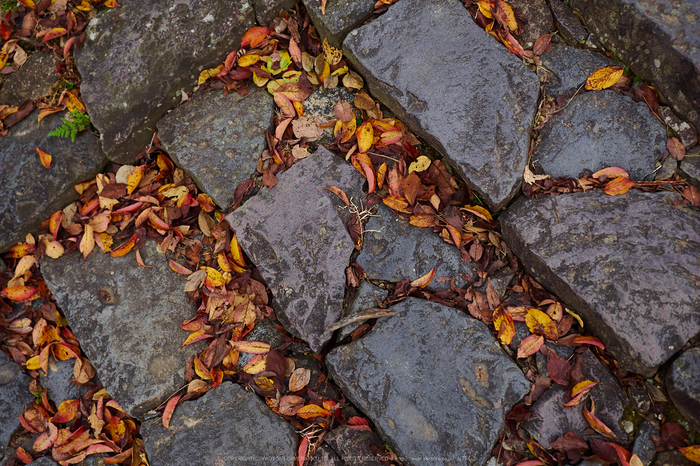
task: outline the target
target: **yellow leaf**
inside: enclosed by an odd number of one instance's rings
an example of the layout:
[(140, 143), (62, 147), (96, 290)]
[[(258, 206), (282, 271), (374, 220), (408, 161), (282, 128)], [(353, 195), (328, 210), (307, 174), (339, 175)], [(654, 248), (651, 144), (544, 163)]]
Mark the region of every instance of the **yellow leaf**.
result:
[(494, 326), (498, 333), (499, 339), (503, 345), (509, 345), (511, 342), (515, 334), (515, 329), (513, 319), (510, 314), (506, 313), (503, 307), (499, 306), (494, 312), (493, 316), (494, 318)]
[[(700, 445), (692, 445), (694, 446), (682, 447), (678, 449), (687, 459), (696, 463), (700, 464)], [(630, 465), (631, 466), (631, 462)]]
[(592, 73), (588, 78), (585, 85), (585, 90), (602, 90), (611, 87), (617, 83), (624, 73), (624, 69), (619, 66), (611, 66), (607, 67), (601, 68)]
[(478, 0), (480, 1), (476, 2), (479, 9), (482, 14), (485, 18), (489, 19), (493, 18), (492, 11), (491, 13), (492, 1), (486, 0)]
[[(259, 77), (254, 71), (253, 74), (253, 80), (257, 87), (262, 87), (266, 85), (264, 84), (268, 84), (269, 78)], [(271, 90), (271, 94), (275, 93)]]
[(92, 10), (92, 7), (89, 1), (87, 0), (82, 0), (81, 4), (77, 6), (77, 9), (88, 12)]
[(530, 308), (525, 318), (525, 321), (528, 327), (533, 334), (541, 335), (552, 341), (556, 341), (558, 337), (558, 330), (556, 324), (549, 315), (535, 308)]
[(429, 168), (432, 162), (428, 157), (424, 156), (419, 156), (416, 160), (409, 165), (409, 174), (415, 171), (420, 173), (424, 171)]
[(204, 282), (205, 285), (211, 287), (216, 287), (225, 285), (230, 280), (226, 280), (224, 276), (217, 270), (211, 267), (206, 267), (203, 269), (207, 272), (207, 276)]
[(610, 196), (614, 196), (624, 194), (633, 186), (634, 186), (635, 182), (623, 177), (618, 177), (608, 183), (605, 187), (604, 192)]
[(41, 366), (39, 360), (39, 355), (35, 356), (26, 361), (26, 369), (29, 370), (38, 370)]
[(358, 142), (358, 149), (360, 153), (364, 153), (371, 148), (372, 143), (374, 138), (372, 125), (370, 122), (366, 121), (357, 129), (356, 134)]
[(179, 187), (166, 189), (162, 191), (159, 190), (159, 193), (166, 197), (179, 199), (181, 197), (189, 193), (188, 187), (184, 186)]
[(203, 84), (209, 79), (218, 75), (221, 70), (223, 69), (223, 65), (217, 66), (219, 67), (203, 70), (200, 74), (198, 80), (198, 86), (202, 85)]
[(274, 381), (271, 379), (267, 377), (259, 377), (255, 379), (255, 381), (256, 385), (265, 391), (273, 391), (274, 389)]
[(424, 288), (430, 284), (436, 273), (436, 269), (432, 268), (430, 271), (421, 277), (411, 282), (410, 285), (413, 287)]
[(315, 417), (324, 417), (329, 415), (331, 412), (323, 408), (314, 404), (310, 404), (305, 406), (298, 410), (296, 414), (303, 419), (307, 419)]
[(130, 194), (137, 188), (139, 183), (141, 180), (143, 175), (147, 168), (147, 165), (140, 165), (142, 166), (135, 167), (127, 177), (127, 193)]
[(256, 54), (252, 54), (248, 55), (245, 55), (241, 57), (238, 61), (238, 65), (242, 67), (247, 67), (252, 65), (256, 63), (260, 60), (260, 56)]
[(194, 357), (193, 362), (194, 360), (194, 368), (196, 373), (201, 379), (206, 380), (211, 380), (211, 376), (209, 371), (199, 359), (198, 357)]
[(483, 207), (479, 206), (474, 206), (466, 205), (462, 210), (468, 211), (481, 218), (489, 221), (493, 220), (493, 219), (489, 211)]
[(409, 201), (404, 198), (391, 195), (383, 199), (382, 202), (389, 207), (395, 210), (406, 213), (413, 213), (408, 209), (409, 205)]
[(79, 249), (85, 259), (89, 255), (95, 246), (95, 242), (93, 234), (93, 228), (88, 224), (84, 226), (84, 233), (82, 238), (79, 244)]
[(326, 62), (331, 66), (338, 64), (342, 59), (342, 52), (328, 43), (327, 39), (324, 39), (322, 45), (324, 57)]
[(69, 111), (77, 110), (84, 113), (85, 111), (85, 107), (84, 105), (77, 96), (70, 92), (67, 92), (66, 94), (67, 100), (66, 105)]

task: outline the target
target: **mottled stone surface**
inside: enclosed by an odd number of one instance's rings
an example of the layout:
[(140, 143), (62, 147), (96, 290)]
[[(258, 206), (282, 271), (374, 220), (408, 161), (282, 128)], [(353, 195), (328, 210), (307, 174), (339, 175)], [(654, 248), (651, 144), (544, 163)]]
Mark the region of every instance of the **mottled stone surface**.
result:
[(636, 454), (642, 462), (644, 466), (650, 466), (656, 454), (656, 448), (650, 435), (660, 435), (659, 429), (655, 427), (648, 420), (644, 420), (641, 425), (636, 435), (631, 452), (632, 454)]
[(9, 357), (4, 352), (0, 351), (0, 461), (4, 456), (8, 443), (13, 432), (20, 426), (18, 417), (23, 410), (24, 406), (33, 400), (34, 398), (28, 389), (31, 378), (22, 373), (18, 365)]
[(310, 464), (310, 466), (345, 466), (345, 465), (332, 448), (325, 443), (318, 447)]
[[(46, 375), (42, 372), (39, 380), (42, 386), (47, 389), (51, 398), (58, 407), (64, 400), (76, 399), (80, 398), (81, 394), (80, 388), (69, 380), (74, 379), (73, 369), (75, 363), (75, 359), (63, 361), (57, 361), (51, 357), (49, 364), (49, 371)], [(81, 392), (86, 393), (89, 389), (83, 388)]]
[(101, 134), (103, 150), (110, 159), (119, 163), (133, 163), (135, 157), (151, 140), (157, 121), (169, 110), (180, 102), (181, 90), (189, 91), (197, 85), (197, 77), (202, 70), (215, 67), (222, 63), (229, 52), (238, 48), (246, 30), (255, 25), (255, 16), (251, 3), (243, 0), (193, 0), (178, 2), (163, 0), (144, 2), (136, 0), (122, 0), (119, 8), (102, 11), (87, 27), (85, 47), (75, 53), (76, 64), (82, 76), (81, 95), (95, 125)]
[(370, 333), (350, 344), (336, 348), (327, 357), (327, 365), (333, 377), (348, 398), (371, 419), (405, 464), (422, 464), (418, 459), (424, 457), (441, 457), (444, 464), (484, 464), (504, 424), (505, 413), (526, 394), (530, 386), (520, 370), (500, 347), (484, 324), (452, 308), (412, 297), (390, 308), (399, 314), (379, 320)]
[(289, 11), (297, 2), (297, 0), (254, 0), (254, 5), (255, 13), (258, 24), (262, 26), (267, 26), (271, 21), (277, 17), (282, 9)]
[[(538, 74), (544, 83), (546, 79), (545, 90), (550, 97), (556, 98), (559, 94), (569, 99), (585, 83), (587, 79), (595, 70), (608, 66), (612, 66), (617, 63), (601, 53), (580, 49), (565, 45), (552, 44), (552, 48), (540, 56), (543, 67), (538, 69)], [(582, 88), (581, 92), (585, 92)]]
[(680, 451), (676, 450), (668, 450), (670, 451), (659, 452), (652, 466), (694, 466), (697, 464), (687, 459)]
[[(537, 442), (545, 448), (549, 448), (551, 442), (565, 433), (570, 431), (585, 439), (592, 437), (586, 430), (591, 428), (582, 413), (582, 405), (570, 408), (563, 407), (560, 402), (564, 403), (567, 388), (553, 383), (550, 389), (532, 406), (533, 416), (522, 425), (533, 437)], [(595, 401), (596, 410), (595, 415), (613, 431), (621, 441), (625, 441), (626, 435), (622, 429), (621, 424), (625, 407), (628, 402), (624, 392), (617, 381), (596, 357), (589, 351), (583, 354), (585, 366), (585, 379), (600, 383), (593, 388), (590, 395)]]
[(81, 343), (81, 347), (93, 364), (107, 392), (131, 415), (138, 418), (161, 403), (184, 383), (184, 370), (188, 357), (195, 353), (198, 348), (180, 347), (186, 336), (179, 329), (180, 324), (194, 315), (195, 308), (183, 290), (186, 277), (172, 272), (164, 255), (157, 252), (155, 240), (149, 240), (141, 252), (144, 263), (152, 267), (144, 269), (136, 265), (133, 252), (118, 259), (95, 249), (85, 261), (79, 253), (65, 255), (56, 260), (46, 258), (41, 261), (41, 269), (48, 286), (58, 305), (64, 312), (71, 328)]
[(363, 178), (353, 167), (325, 149), (321, 148), (312, 155), (302, 160), (285, 172), (278, 175), (278, 184), (270, 190), (263, 190), (225, 218), (235, 231), (242, 247), (257, 266), (273, 293), (276, 315), (289, 331), (304, 339), (316, 353), (331, 336), (323, 336), (324, 330), (338, 320), (341, 314), (345, 285), (345, 271), (354, 247), (344, 222), (347, 211), (341, 208), (342, 200), (323, 187), (332, 185), (343, 189), (349, 197), (360, 198)]
[(697, 132), (691, 125), (677, 117), (673, 111), (673, 110), (665, 106), (660, 106), (657, 111), (658, 111), (660, 117), (667, 126), (672, 129), (680, 141), (687, 149), (696, 145), (698, 141)]
[(634, 102), (631, 98), (620, 95), (612, 91), (606, 90), (585, 93), (574, 98), (560, 115), (554, 115), (540, 131), (540, 141), (535, 148), (532, 159), (535, 166), (552, 177), (578, 178), (585, 173), (593, 173), (602, 168), (612, 166), (621, 167), (629, 173), (632, 180), (641, 180), (654, 171), (654, 164), (660, 157), (666, 146), (666, 127), (651, 114), (647, 104)]
[[(351, 104), (354, 102), (354, 95), (344, 87), (338, 87), (331, 89), (326, 89), (319, 87), (303, 102), (304, 116), (312, 118), (316, 118), (319, 122), (336, 119), (337, 115), (334, 112), (334, 107), (341, 99)], [(333, 134), (333, 127), (324, 129), (323, 135), (316, 141), (311, 143), (317, 145), (330, 143), (335, 141)]]
[(58, 63), (58, 61), (52, 52), (36, 52), (28, 57), (26, 62), (5, 81), (0, 92), (0, 104), (19, 106), (26, 100), (34, 100), (49, 93), (53, 85), (58, 79), (58, 75), (54, 69)]
[[(36, 229), (41, 222), (48, 219), (51, 214), (72, 202), (78, 197), (73, 185), (93, 177), (104, 167), (107, 161), (100, 148), (98, 139), (89, 131), (78, 136), (73, 144), (69, 138), (49, 137), (50, 132), (63, 124), (60, 119), (63, 114), (49, 116), (37, 123), (38, 110), (10, 129), (10, 133), (0, 141), (0, 196), (3, 200), (0, 204), (0, 252), (4, 252), (20, 240), (24, 240), (27, 233)], [(42, 165), (36, 150), (37, 146), (52, 156), (51, 166), (48, 170)]]
[(636, 190), (614, 197), (597, 190), (562, 196), (544, 196), (538, 200), (521, 198), (500, 218), (505, 241), (522, 262), (525, 271), (582, 317), (588, 330), (603, 340), (608, 351), (614, 354), (622, 367), (649, 377), (690, 338), (700, 332), (700, 289), (695, 285), (700, 269), (696, 254), (700, 247), (700, 213), (687, 207), (671, 205), (681, 197), (673, 193), (646, 193)]
[(343, 41), (348, 33), (359, 26), (370, 17), (374, 9), (375, 0), (331, 0), (326, 3), (325, 14), (322, 14), (321, 7), (322, 0), (302, 0), (322, 40), (328, 38), (329, 43), (335, 47), (340, 48)]
[(698, 188), (700, 188), (700, 151), (694, 151), (694, 153), (686, 155), (679, 165), (679, 169), (680, 175), (696, 186)]
[(521, 29), (520, 33), (517, 37), (524, 49), (531, 49), (534, 43), (541, 35), (549, 33), (553, 24), (553, 20), (551, 11), (545, 0), (512, 0), (509, 4), (518, 10), (526, 23)]
[(670, 368), (666, 377), (668, 392), (673, 402), (689, 423), (696, 430), (700, 430), (700, 347), (695, 347), (686, 351), (678, 357)]
[(226, 382), (194, 401), (188, 401), (177, 407), (170, 422), (169, 431), (163, 427), (160, 417), (143, 423), (141, 429), (145, 448), (152, 463), (163, 465), (191, 465), (195, 464), (218, 465), (295, 465), (295, 449), (298, 439), (292, 427), (282, 417), (275, 414), (254, 394), (233, 383)]
[[(539, 82), (535, 75), (509, 51), (486, 34), (472, 19), (462, 3), (456, 0), (439, 0), (428, 2), (417, 0), (401, 0), (376, 20), (350, 33), (343, 44), (344, 54), (365, 79), (372, 93), (452, 163), (471, 187), (483, 194), (489, 207), (498, 211), (518, 193), (526, 161), (530, 127), (535, 113)], [(461, 77), (451, 80), (446, 74)]]
[(257, 162), (266, 146), (265, 131), (270, 128), (274, 107), (273, 97), (264, 89), (252, 86), (248, 95), (242, 97), (235, 91), (225, 96), (221, 90), (215, 90), (196, 95), (190, 100), (170, 113), (157, 124), (159, 138), (164, 148), (176, 164), (184, 169), (202, 191), (208, 193), (220, 208), (227, 209), (231, 201), (236, 187), (255, 173)]
[(588, 36), (588, 32), (583, 25), (577, 16), (571, 11), (570, 7), (561, 0), (550, 0), (550, 5), (557, 28), (560, 34), (565, 40), (574, 45), (584, 43)]
[(384, 443), (374, 431), (355, 429), (348, 425), (342, 425), (331, 431), (324, 437), (324, 441), (336, 452), (345, 465), (350, 466), (377, 466), (381, 465), (372, 451), (371, 446), (373, 444), (378, 447), (383, 448)]
[[(381, 302), (385, 300), (389, 292), (363, 280), (354, 299), (347, 312), (343, 317), (347, 317), (369, 308), (378, 308), (377, 299)], [(359, 321), (339, 329), (338, 339), (341, 340), (347, 337), (356, 329), (366, 321)]]
[(682, 118), (700, 128), (700, 31), (697, 26), (700, 19), (700, 2), (694, 1), (689, 2), (658, 0), (571, 0), (571, 5), (581, 13), (588, 28), (595, 33), (599, 41), (609, 50), (616, 53), (624, 63), (628, 64), (636, 74), (653, 83), (658, 93), (671, 104)]
[(371, 217), (366, 225), (363, 249), (357, 258), (357, 262), (366, 272), (368, 279), (397, 282), (407, 277), (414, 280), (428, 273), (432, 268), (436, 268), (436, 275), (428, 287), (432, 289), (449, 289), (449, 282), (437, 282), (440, 277), (452, 278), (459, 287), (466, 282), (459, 275), (464, 274), (475, 277), (476, 264), (463, 262), (459, 250), (445, 241), (429, 228), (420, 228), (413, 226), (395, 214), (386, 205), (380, 204), (376, 215)]

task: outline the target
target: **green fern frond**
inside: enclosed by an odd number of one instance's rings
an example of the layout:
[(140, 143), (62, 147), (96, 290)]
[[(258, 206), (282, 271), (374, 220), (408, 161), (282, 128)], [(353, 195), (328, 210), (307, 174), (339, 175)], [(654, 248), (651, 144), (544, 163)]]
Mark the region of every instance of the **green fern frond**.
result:
[(70, 137), (73, 143), (78, 133), (88, 128), (91, 123), (89, 115), (83, 113), (77, 110), (72, 110), (67, 118), (61, 118), (63, 125), (55, 129), (48, 134), (48, 136), (52, 136), (66, 138)]

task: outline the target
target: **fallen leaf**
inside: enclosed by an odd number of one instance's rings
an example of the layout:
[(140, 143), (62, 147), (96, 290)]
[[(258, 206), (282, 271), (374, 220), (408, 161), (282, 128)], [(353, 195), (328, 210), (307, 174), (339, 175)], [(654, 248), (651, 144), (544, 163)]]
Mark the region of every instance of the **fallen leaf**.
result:
[(304, 368), (297, 368), (291, 375), (288, 383), (290, 392), (296, 392), (302, 389), (307, 386), (310, 380), (311, 374), (311, 370)]
[(635, 184), (635, 182), (623, 177), (619, 177), (607, 183), (604, 189), (605, 193), (611, 196), (615, 196), (624, 194)]
[[(296, 462), (296, 466), (305, 466), (307, 453), (309, 446), (309, 435), (304, 435), (301, 440), (297, 452)], [(325, 14), (325, 4), (327, 0), (322, 0), (322, 14)]]
[(342, 99), (335, 104), (334, 109), (334, 113), (342, 122), (346, 123), (350, 121), (351, 119), (355, 118), (355, 114), (353, 109), (351, 105), (347, 102)]
[(410, 283), (411, 287), (424, 288), (430, 284), (434, 277), (436, 273), (436, 268), (432, 268), (431, 270), (424, 275)]
[(304, 398), (294, 395), (285, 395), (280, 399), (279, 406), (279, 410), (280, 414), (287, 416), (293, 416), (304, 406), (305, 402)]
[(413, 162), (409, 166), (409, 174), (413, 172), (422, 172), (428, 169), (433, 161), (426, 156), (421, 155)]
[(599, 178), (603, 176), (610, 178), (615, 178), (620, 177), (629, 178), (628, 172), (621, 168), (617, 167), (606, 167), (592, 174), (592, 178)]
[(371, 148), (373, 140), (373, 128), (371, 122), (364, 122), (356, 131), (356, 135), (358, 142), (358, 148), (359, 152), (364, 153)]
[(41, 149), (37, 147), (36, 149), (39, 155), (40, 159), (41, 162), (44, 167), (48, 169), (51, 166), (52, 156)]
[(494, 326), (501, 344), (509, 346), (515, 334), (515, 330), (513, 318), (506, 312), (502, 306), (498, 306), (493, 314)]
[[(643, 462), (641, 460), (638, 456), (637, 454), (633, 454), (630, 458), (629, 462), (629, 466), (644, 466)], [(700, 463), (700, 461), (694, 461), (699, 463)], [(687, 448), (692, 448), (690, 447), (689, 447)], [(678, 450), (683, 450), (681, 449), (680, 449)]]
[(162, 425), (168, 430), (170, 421), (176, 406), (181, 397), (182, 396), (178, 395), (170, 399), (167, 403), (163, 412), (162, 419)]
[(342, 60), (342, 52), (338, 49), (329, 44), (327, 39), (324, 39), (322, 43), (322, 48), (326, 63), (327, 62), (331, 67), (337, 64)]
[(610, 66), (595, 70), (587, 79), (584, 88), (587, 90), (602, 90), (611, 87), (617, 83), (624, 73), (624, 69), (619, 66)]
[(67, 29), (60, 27), (56, 27), (48, 30), (41, 31), (35, 35), (38, 38), (43, 37), (41, 42), (44, 43), (48, 41), (67, 34)]
[(552, 47), (551, 39), (554, 34), (543, 34), (536, 40), (533, 46), (533, 53), (537, 56), (541, 55)]
[(81, 240), (79, 244), (79, 249), (85, 259), (90, 253), (91, 253), (95, 245), (95, 242), (93, 233), (93, 229), (91, 225), (88, 224), (84, 226), (84, 232)]
[(544, 338), (540, 335), (532, 334), (522, 340), (518, 348), (517, 354), (517, 358), (525, 358), (539, 351), (542, 346), (544, 342)]
[(241, 352), (260, 355), (267, 353), (271, 350), (270, 344), (264, 342), (256, 341), (238, 341), (233, 343), (233, 347)]
[(295, 137), (300, 138), (305, 138), (309, 141), (314, 141), (323, 136), (324, 130), (317, 125), (317, 119), (312, 117), (300, 117), (292, 121), (292, 126)]
[(667, 148), (672, 158), (678, 161), (683, 160), (685, 153), (685, 148), (683, 144), (676, 137), (672, 137), (667, 140)]
[[(696, 463), (700, 464), (700, 445), (695, 445), (691, 446), (685, 447), (677, 448), (687, 459)], [(631, 460), (630, 462), (630, 466), (633, 466)], [(633, 457), (637, 455), (633, 455)]]
[(616, 439), (617, 438), (610, 428), (609, 428), (601, 421), (596, 417), (584, 406), (582, 411), (584, 417), (589, 424), (594, 430), (602, 435), (612, 439)]
[(245, 33), (241, 41), (241, 49), (249, 45), (251, 47), (255, 47), (265, 40), (270, 30), (266, 27), (252, 27)]
[(461, 209), (470, 212), (479, 217), (485, 220), (492, 221), (493, 219), (489, 211), (483, 207), (479, 206), (474, 206), (466, 205)]
[(112, 257), (121, 257), (129, 253), (135, 245), (137, 235), (135, 232), (131, 237), (131, 238), (116, 248), (109, 252)]
[(80, 401), (76, 399), (72, 399), (70, 400), (66, 400), (60, 403), (56, 413), (50, 421), (56, 424), (67, 423), (73, 420), (78, 412), (80, 405)]
[(552, 341), (556, 341), (558, 337), (558, 332), (556, 324), (549, 315), (535, 308), (530, 308), (525, 318), (525, 321), (529, 329), (532, 333), (541, 335)]
[(324, 417), (329, 416), (331, 412), (317, 405), (313, 404), (310, 404), (305, 406), (297, 411), (296, 415), (304, 419), (308, 419), (316, 417)]

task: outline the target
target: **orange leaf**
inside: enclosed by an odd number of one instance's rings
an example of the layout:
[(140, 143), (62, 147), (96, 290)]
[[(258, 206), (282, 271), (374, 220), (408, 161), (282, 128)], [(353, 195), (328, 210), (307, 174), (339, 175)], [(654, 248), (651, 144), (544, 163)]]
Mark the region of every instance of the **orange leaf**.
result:
[(605, 346), (598, 338), (590, 336), (579, 336), (581, 337), (576, 337), (573, 341), (573, 343), (580, 344), (587, 344), (600, 347), (601, 349), (605, 349)]
[(363, 153), (370, 149), (373, 141), (373, 128), (371, 123), (367, 121), (362, 124), (356, 131), (356, 135), (358, 142), (358, 150)]
[(39, 38), (43, 36), (42, 43), (44, 43), (48, 41), (64, 35), (68, 32), (65, 28), (57, 27), (48, 30), (42, 31), (36, 34), (36, 37)]
[(141, 180), (143, 175), (147, 168), (147, 165), (140, 165), (142, 166), (135, 167), (133, 171), (129, 175), (127, 179), (127, 193), (130, 194), (135, 190)]
[(60, 210), (51, 215), (49, 222), (49, 231), (52, 235), (54, 239), (57, 239), (57, 235), (60, 227), (64, 211)]
[(296, 414), (300, 417), (304, 419), (308, 419), (316, 417), (327, 417), (331, 412), (317, 405), (313, 404), (309, 404), (298, 410)]
[(460, 247), (462, 239), (461, 234), (459, 230), (453, 226), (449, 224), (446, 224), (446, 227), (452, 239), (455, 246)]
[(338, 196), (349, 208), (350, 204), (350, 203), (348, 198), (345, 192), (341, 189), (335, 186), (326, 186), (326, 187), (322, 189), (326, 189), (332, 192)]
[(700, 445), (692, 445), (694, 446), (682, 447), (678, 449), (687, 459), (696, 463), (700, 464)]
[(241, 352), (253, 354), (264, 354), (269, 352), (271, 348), (269, 344), (264, 342), (256, 341), (238, 341), (233, 343), (234, 348)]
[(558, 337), (558, 331), (556, 323), (552, 320), (550, 316), (539, 310), (534, 308), (530, 308), (525, 318), (525, 322), (532, 333), (541, 335), (552, 341), (556, 341)]
[(518, 348), (517, 354), (517, 358), (524, 358), (529, 356), (537, 352), (542, 346), (544, 342), (544, 338), (540, 335), (533, 334), (523, 339)]
[(601, 421), (596, 417), (584, 406), (582, 411), (584, 417), (591, 427), (597, 432), (609, 438), (613, 439), (617, 438), (615, 434)]
[(402, 212), (407, 213), (412, 213), (408, 208), (410, 203), (405, 198), (391, 195), (383, 199), (382, 202), (386, 205), (392, 209)]
[(119, 246), (111, 251), (110, 255), (114, 257), (121, 257), (129, 253), (135, 245), (137, 235), (138, 234), (134, 233), (129, 240)]
[(619, 462), (618, 461), (619, 466), (630, 466), (629, 463), (631, 456), (630, 452), (621, 446), (615, 443), (607, 442), (616, 452), (618, 456)]
[(383, 187), (387, 172), (388, 166), (386, 162), (383, 162), (379, 167), (377, 171), (377, 186), (380, 190)]
[(503, 345), (509, 345), (514, 337), (515, 333), (514, 321), (510, 314), (506, 313), (503, 307), (499, 306), (494, 312), (493, 316), (494, 320), (494, 326), (498, 333), (499, 339)]
[(620, 177), (629, 178), (629, 174), (623, 169), (619, 167), (606, 167), (592, 174), (592, 178), (598, 178), (604, 176), (608, 178), (615, 178)]
[(241, 48), (248, 46), (255, 47), (265, 40), (270, 30), (266, 27), (252, 27), (246, 32), (241, 41)]
[(606, 194), (611, 196), (615, 196), (623, 194), (627, 192), (635, 184), (635, 182), (623, 177), (619, 177), (607, 183), (604, 190)]
[(231, 254), (234, 262), (241, 267), (245, 267), (246, 266), (242, 250), (237, 240), (235, 233), (234, 233), (231, 240), (230, 244)]
[(35, 4), (33, 0), (18, 0), (21, 4), (29, 8), (34, 8)]
[(204, 282), (205, 285), (211, 287), (223, 286), (228, 282), (221, 273), (217, 270), (211, 267), (205, 267), (204, 269), (206, 272), (207, 276)]
[[(299, 449), (298, 447), (296, 466), (304, 466), (306, 459), (307, 452), (309, 444), (308, 436), (304, 436), (300, 442)], [(325, 8), (325, 1), (327, 0), (323, 0), (323, 5)]]
[(424, 288), (430, 284), (436, 273), (436, 268), (432, 268), (430, 271), (421, 277), (411, 282), (410, 285), (413, 287)]
[(493, 220), (492, 216), (488, 210), (483, 207), (479, 206), (474, 206), (466, 205), (461, 209), (471, 213), (485, 220), (491, 221)]
[(624, 73), (624, 69), (619, 66), (609, 66), (594, 71), (588, 78), (584, 86), (586, 90), (602, 90), (611, 87), (617, 83)]
[(175, 408), (181, 396), (179, 395), (170, 399), (167, 403), (163, 412), (162, 421), (163, 426), (167, 429), (169, 428), (169, 424)]
[(12, 287), (8, 287), (2, 290), (2, 294), (3, 294), (9, 299), (13, 301), (22, 301), (27, 300), (33, 296), (38, 292), (38, 289), (30, 286), (14, 286)]
[(172, 270), (180, 274), (187, 275), (191, 275), (192, 271), (186, 267), (178, 263), (171, 259), (169, 261), (169, 265)]
[(37, 147), (36, 149), (39, 155), (42, 164), (45, 168), (49, 169), (51, 164), (52, 158), (52, 156), (41, 149)]
[(52, 417), (52, 422), (57, 424), (64, 423), (68, 423), (74, 419), (79, 409), (80, 400), (74, 399), (63, 401), (59, 406), (56, 414)]

